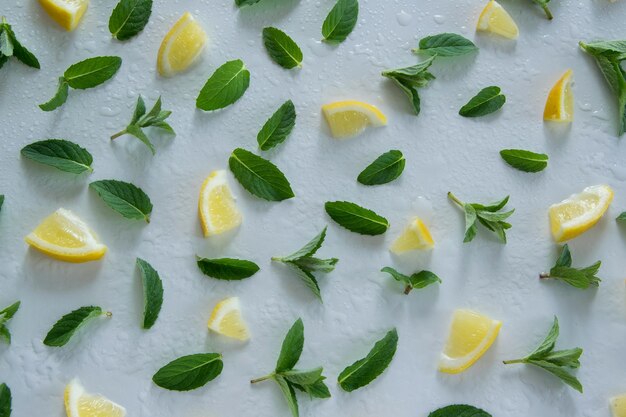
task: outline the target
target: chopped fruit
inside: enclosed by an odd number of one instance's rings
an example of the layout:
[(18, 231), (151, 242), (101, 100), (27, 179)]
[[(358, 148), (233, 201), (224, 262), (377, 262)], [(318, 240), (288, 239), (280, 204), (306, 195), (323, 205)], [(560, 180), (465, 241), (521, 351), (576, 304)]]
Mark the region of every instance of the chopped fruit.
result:
[(493, 33), (511, 39), (516, 39), (520, 33), (515, 22), (506, 10), (498, 3), (494, 0), (490, 0), (481, 13), (477, 26), (477, 30)]
[(571, 69), (568, 69), (555, 85), (552, 88), (547, 99), (544, 111), (544, 120), (548, 121), (565, 122), (572, 122), (573, 118), (573, 94), (571, 88), (571, 82), (573, 73)]
[(185, 70), (193, 64), (200, 55), (205, 45), (207, 39), (207, 35), (203, 29), (189, 12), (186, 12), (174, 25), (165, 36), (158, 51), (157, 68), (160, 75), (168, 77)]
[(81, 384), (79, 380), (75, 378), (66, 386), (64, 394), (64, 399), (66, 411), (68, 417), (123, 417), (127, 414), (125, 408), (115, 403), (100, 395), (86, 393), (84, 388)]
[(564, 242), (574, 238), (583, 233), (595, 225), (608, 209), (612, 201), (614, 194), (613, 190), (607, 185), (598, 185), (585, 188), (581, 193), (572, 195), (561, 202), (550, 206), (549, 211), (549, 215), (552, 234), (556, 242)]
[(75, 29), (81, 20), (89, 4), (89, 0), (39, 0), (40, 4), (50, 17), (66, 30), (71, 31)]
[(361, 133), (366, 127), (370, 126), (379, 127), (387, 124), (386, 116), (375, 106), (362, 102), (351, 100), (331, 103), (322, 106), (322, 110), (331, 131), (332, 136), (336, 138), (347, 138), (355, 136)]
[(216, 305), (211, 314), (208, 324), (208, 328), (213, 331), (224, 336), (243, 341), (249, 340), (249, 332), (241, 314), (240, 303), (238, 297), (231, 297), (221, 301)]
[(226, 171), (223, 170), (214, 171), (207, 177), (202, 185), (199, 200), (199, 213), (203, 231), (206, 237), (223, 233), (239, 226), (242, 221), (242, 216), (236, 206), (228, 184)]
[(422, 221), (422, 220), (416, 217), (411, 222), (405, 229), (401, 235), (395, 240), (390, 249), (394, 254), (400, 254), (417, 249), (424, 250), (431, 250), (434, 246), (434, 241), (429, 230)]
[(617, 396), (610, 399), (610, 405), (612, 413), (612, 417), (626, 417), (626, 393), (621, 395)]
[(503, 323), (470, 310), (459, 309), (454, 312), (453, 319), (447, 342), (439, 362), (439, 371), (446, 373), (459, 373), (465, 370), (471, 366), (488, 350), (495, 340)]
[(28, 244), (49, 256), (62, 261), (77, 263), (97, 260), (103, 257), (108, 248), (99, 242), (97, 237), (84, 222), (69, 210), (60, 208), (41, 222), (34, 231), (24, 238)]

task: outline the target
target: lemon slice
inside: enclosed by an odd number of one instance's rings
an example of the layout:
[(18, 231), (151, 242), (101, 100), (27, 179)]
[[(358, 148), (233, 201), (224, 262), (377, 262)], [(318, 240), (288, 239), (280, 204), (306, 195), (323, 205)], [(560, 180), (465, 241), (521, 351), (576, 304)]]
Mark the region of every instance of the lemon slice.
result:
[(68, 210), (60, 208), (41, 222), (25, 239), (27, 243), (36, 249), (58, 260), (77, 263), (91, 261), (102, 258), (108, 248), (99, 242), (94, 232), (79, 218), (75, 214)]
[(544, 110), (544, 120), (548, 121), (565, 122), (572, 122), (573, 118), (573, 94), (571, 88), (571, 83), (573, 71), (569, 68), (552, 88), (549, 93)]
[(459, 373), (465, 370), (471, 366), (486, 352), (496, 339), (502, 324), (501, 322), (475, 312), (470, 310), (459, 309), (454, 312), (452, 324), (446, 345), (441, 355), (439, 363), (439, 371), (446, 373)]
[(519, 34), (519, 30), (515, 22), (506, 10), (498, 3), (494, 0), (490, 0), (481, 13), (477, 25), (477, 30), (493, 33), (509, 39), (516, 39)]
[(227, 182), (227, 175), (225, 170), (218, 170), (212, 172), (204, 181), (201, 188), (198, 207), (202, 227), (205, 237), (220, 234), (235, 228), (241, 224), (242, 220), (242, 216), (236, 205)]
[(361, 133), (367, 126), (380, 127), (387, 124), (387, 118), (379, 109), (374, 106), (367, 103), (351, 100), (331, 103), (322, 106), (322, 111), (329, 126), (333, 137), (338, 138), (347, 138), (355, 136)]
[(115, 403), (100, 395), (86, 393), (84, 388), (76, 377), (66, 386), (64, 394), (64, 399), (66, 411), (68, 417), (123, 417), (127, 414), (125, 408)]
[(208, 328), (213, 331), (224, 336), (243, 341), (249, 340), (249, 332), (241, 314), (240, 303), (238, 297), (232, 297), (220, 301), (215, 307), (212, 312), (208, 322)]
[(556, 242), (563, 242), (571, 239), (583, 233), (595, 225), (605, 213), (609, 207), (614, 195), (613, 190), (607, 185), (598, 185), (585, 188), (581, 193), (574, 194), (561, 202), (550, 206), (549, 211), (549, 215), (552, 234)]
[(193, 64), (200, 55), (205, 45), (207, 39), (207, 35), (203, 29), (189, 12), (185, 12), (182, 17), (178, 20), (165, 36), (158, 51), (157, 64), (157, 68), (160, 75), (168, 77), (185, 70)]
[(75, 29), (81, 20), (89, 4), (89, 0), (39, 0), (40, 4), (50, 17), (66, 30), (71, 31)]
[(412, 220), (399, 237), (395, 240), (390, 249), (394, 254), (400, 254), (417, 249), (424, 250), (431, 250), (434, 246), (434, 241), (427, 227), (420, 218), (417, 217)]
[(626, 393), (621, 395), (617, 396), (610, 399), (610, 406), (612, 414), (612, 417), (626, 417)]

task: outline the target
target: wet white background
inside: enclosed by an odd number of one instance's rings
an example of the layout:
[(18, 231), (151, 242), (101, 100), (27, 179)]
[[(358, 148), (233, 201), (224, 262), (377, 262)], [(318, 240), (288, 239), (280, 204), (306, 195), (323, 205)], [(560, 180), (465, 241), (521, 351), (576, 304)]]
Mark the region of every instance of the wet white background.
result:
[[(613, 219), (625, 208), (626, 150), (617, 137), (617, 108), (593, 60), (578, 49), (578, 40), (625, 39), (626, 3), (600, 0), (555, 1), (551, 23), (530, 0), (502, 0), (520, 27), (520, 39), (509, 41), (473, 32), (483, 1), (362, 0), (359, 22), (349, 39), (335, 48), (319, 42), (321, 25), (334, 1), (263, 0), (264, 5), (237, 11), (231, 0), (155, 1), (152, 18), (141, 35), (123, 44), (111, 39), (106, 23), (116, 1), (93, 1), (77, 31), (67, 34), (49, 19), (34, 0), (3, 0), (1, 9), (22, 42), (38, 56), (43, 68), (38, 72), (12, 60), (0, 72), (0, 193), (7, 195), (0, 217), (0, 306), (21, 299), (22, 308), (10, 324), (14, 344), (0, 347), (0, 377), (13, 391), (13, 416), (63, 416), (62, 389), (76, 375), (90, 391), (100, 392), (126, 407), (132, 417), (289, 416), (278, 388), (269, 383), (250, 386), (249, 379), (272, 370), (284, 334), (298, 316), (304, 319), (306, 340), (300, 367), (324, 365), (333, 399), (312, 401), (300, 396), (302, 416), (425, 416), (438, 406), (467, 402), (506, 417), (551, 416), (609, 416), (608, 397), (626, 391), (626, 309), (624, 248), (626, 233)], [(279, 203), (264, 202), (248, 194), (231, 178), (245, 222), (230, 239), (203, 239), (195, 210), (201, 181), (213, 170), (226, 168), (229, 154), (236, 146), (256, 151), (256, 134), (267, 118), (286, 99), (294, 100), (298, 115), (296, 128), (284, 144), (265, 154), (289, 177), (297, 198)], [(559, 251), (548, 231), (547, 206), (598, 182), (612, 185), (617, 195), (606, 216), (594, 229), (570, 243), (576, 267), (602, 260), (600, 289), (581, 291), (556, 282), (539, 282), (536, 274), (550, 267)], [(29, 249), (22, 238), (59, 206), (73, 210), (96, 230), (110, 250), (102, 261), (79, 265), (59, 263)], [(422, 115), (414, 117), (402, 92), (378, 74), (384, 69), (418, 63), (410, 51), (422, 36), (446, 31), (459, 33), (477, 42), (479, 54), (436, 62), (431, 69), (438, 78), (422, 91)], [(476, 365), (461, 375), (442, 375), (435, 368), (454, 308), (473, 308), (505, 322), (495, 345)], [(562, 324), (558, 347), (584, 347), (579, 376), (586, 390), (582, 396), (540, 370), (502, 365), (500, 360), (523, 356), (540, 342), (556, 313)], [(196, 15), (210, 39), (201, 62), (188, 72), (166, 80), (155, 74), (156, 54), (163, 35), (186, 9)], [(58, 77), (70, 64), (95, 55), (119, 55), (125, 61), (115, 78), (97, 89), (71, 92), (66, 106), (49, 114), (36, 107), (54, 94)], [(222, 351), (225, 365), (221, 377), (189, 393), (170, 392), (154, 386), (150, 376), (166, 362), (188, 353)], [(507, 246), (481, 231), (473, 243), (463, 244), (463, 217), (445, 196), (448, 190), (469, 201), (489, 201), (510, 194), (514, 213)], [(322, 103), (354, 98), (375, 104), (388, 115), (389, 125), (342, 143), (331, 138), (319, 111)], [(242, 99), (225, 110), (208, 114), (195, 109), (195, 96), (211, 73), (225, 61), (241, 57), (251, 72), (251, 86)], [(319, 303), (291, 271), (269, 260), (298, 248), (328, 224), (328, 239), (318, 255), (341, 258), (336, 271), (320, 278), (324, 304)], [(66, 138), (84, 146), (94, 155), (94, 174), (75, 177), (19, 158), (19, 150), (26, 144), (47, 138)], [(367, 353), (373, 343), (394, 325), (399, 330), (399, 350), (389, 369), (369, 387), (347, 394), (334, 382), (341, 369)], [(130, 136), (111, 143), (108, 136), (126, 126), (139, 93), (151, 103), (161, 94), (177, 137), (157, 137), (157, 156)], [(150, 225), (125, 219), (110, 209), (86, 186), (91, 180), (111, 178), (134, 182), (149, 194), (155, 207)], [(322, 209), (325, 200), (349, 199), (385, 215), (393, 225), (383, 237), (362, 237), (334, 225)], [(232, 294), (240, 297), (253, 339), (243, 346), (207, 333), (206, 322), (215, 303)], [(113, 311), (113, 319), (92, 323), (64, 348), (48, 348), (41, 341), (53, 323), (70, 310), (91, 303)], [(541, 122), (547, 91), (568, 67), (574, 69), (575, 123), (560, 129)], [(164, 279), (165, 301), (157, 324), (148, 332), (140, 328), (142, 305), (140, 282), (134, 260), (138, 256), (150, 261)], [(305, 56), (302, 70), (286, 71), (270, 61), (261, 43), (261, 29), (270, 25), (286, 30), (301, 46)], [(252, 259), (262, 267), (256, 276), (241, 282), (220, 282), (201, 275), (195, 264), (195, 255)], [(424, 218), (437, 241), (433, 253), (393, 258), (386, 248), (415, 214)], [(356, 176), (373, 158), (390, 149), (402, 149), (408, 162), (403, 176), (392, 184), (367, 188), (356, 183)], [(499, 113), (473, 120), (457, 116), (458, 109), (483, 86), (500, 85), (508, 101)], [(403, 296), (402, 288), (378, 270), (388, 264), (406, 273), (429, 268), (442, 278), (444, 284)], [(498, 150), (514, 147), (549, 153), (550, 165), (543, 173), (527, 174), (513, 170), (501, 161)]]

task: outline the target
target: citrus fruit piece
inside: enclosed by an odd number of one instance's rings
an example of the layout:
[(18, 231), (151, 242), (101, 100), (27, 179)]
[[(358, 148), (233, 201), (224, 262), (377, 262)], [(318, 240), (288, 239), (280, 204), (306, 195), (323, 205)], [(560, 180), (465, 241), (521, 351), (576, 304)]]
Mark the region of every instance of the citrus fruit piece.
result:
[(612, 417), (626, 417), (626, 393), (621, 395), (617, 396), (610, 399), (610, 406), (612, 414)]
[(103, 257), (107, 250), (106, 246), (100, 243), (94, 232), (79, 218), (69, 210), (60, 208), (41, 222), (25, 239), (29, 245), (49, 256), (58, 260), (77, 263), (97, 260)]
[(327, 104), (322, 106), (322, 111), (329, 126), (333, 137), (338, 138), (347, 138), (355, 136), (361, 133), (367, 126), (379, 127), (387, 124), (387, 118), (379, 109), (374, 106), (367, 103), (351, 100)]
[(160, 75), (168, 77), (183, 71), (190, 67), (197, 59), (200, 55), (206, 43), (207, 37), (206, 33), (200, 25), (189, 12), (185, 12), (182, 16), (173, 26), (165, 36), (158, 51), (157, 64), (157, 68)]
[(127, 414), (125, 408), (109, 400), (103, 396), (96, 394), (90, 394), (86, 392), (79, 380), (75, 378), (66, 386), (64, 394), (64, 400), (66, 411), (68, 417), (123, 417)]
[(481, 13), (477, 25), (477, 30), (493, 33), (509, 39), (516, 39), (519, 34), (519, 30), (514, 20), (502, 6), (494, 0), (490, 0)]
[(230, 297), (217, 303), (212, 312), (208, 322), (208, 328), (213, 331), (224, 336), (243, 341), (249, 340), (249, 332), (241, 313), (240, 303), (238, 297)]
[(575, 194), (560, 202), (549, 207), (549, 215), (551, 230), (553, 237), (556, 242), (563, 242), (574, 238), (583, 233), (595, 225), (608, 209), (612, 201), (614, 194), (613, 190), (607, 185), (598, 185), (585, 188), (581, 193)]
[(395, 240), (390, 249), (392, 253), (399, 254), (418, 249), (423, 250), (431, 250), (434, 246), (434, 241), (427, 227), (420, 218), (415, 217), (405, 229), (399, 237)]
[(480, 314), (471, 310), (459, 309), (454, 312), (452, 323), (447, 342), (441, 355), (438, 368), (441, 372), (454, 374), (462, 372), (471, 366), (488, 350), (495, 340), (503, 323)]
[(201, 188), (198, 207), (202, 227), (205, 237), (220, 234), (235, 228), (241, 224), (242, 220), (242, 216), (237, 207), (228, 184), (226, 171), (222, 170), (218, 170), (212, 172), (204, 181)]
[(39, 2), (42, 7), (50, 17), (67, 31), (71, 31), (75, 29), (81, 20), (89, 4), (89, 0), (39, 0)]
[(571, 82), (573, 73), (572, 69), (568, 69), (552, 88), (549, 93), (544, 110), (544, 120), (548, 121), (565, 122), (572, 122), (573, 118), (573, 94), (571, 88)]

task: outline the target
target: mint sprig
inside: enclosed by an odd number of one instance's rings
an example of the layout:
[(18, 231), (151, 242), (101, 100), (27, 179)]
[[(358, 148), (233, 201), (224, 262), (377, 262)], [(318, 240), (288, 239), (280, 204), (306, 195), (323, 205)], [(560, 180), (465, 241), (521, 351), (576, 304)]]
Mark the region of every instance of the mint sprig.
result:
[(9, 345), (11, 342), (11, 336), (10, 332), (6, 326), (7, 322), (12, 318), (13, 318), (16, 313), (19, 309), (21, 303), (18, 301), (0, 311), (0, 339), (4, 339)]
[(395, 279), (395, 280), (404, 284), (405, 285), (404, 294), (408, 295), (413, 289), (421, 289), (433, 284), (442, 282), (438, 276), (432, 272), (425, 270), (420, 271), (408, 276), (401, 273), (391, 267), (385, 267), (380, 270), (389, 274)]
[(479, 223), (495, 234), (502, 243), (506, 243), (506, 230), (511, 229), (511, 224), (505, 221), (509, 217), (514, 213), (514, 209), (505, 212), (501, 212), (508, 202), (509, 195), (500, 201), (485, 205), (477, 203), (465, 203), (460, 200), (452, 193), (448, 191), (448, 197), (460, 207), (464, 210), (465, 216), (465, 232), (464, 243), (469, 242), (473, 240), (477, 232)]
[(601, 261), (598, 261), (591, 265), (583, 268), (575, 268), (571, 266), (572, 262), (571, 254), (568, 245), (565, 243), (554, 266), (550, 269), (549, 273), (540, 273), (540, 279), (554, 279), (562, 281), (574, 287), (581, 289), (586, 289), (592, 286), (598, 287), (601, 280), (596, 275), (601, 265)]
[(383, 71), (381, 75), (393, 81), (406, 95), (410, 101), (415, 115), (419, 115), (421, 108), (421, 102), (418, 89), (426, 86), (430, 81), (435, 79), (434, 75), (428, 71), (436, 56), (432, 56), (424, 61), (415, 65), (407, 67), (387, 70)]
[(21, 62), (26, 65), (33, 68), (40, 69), (40, 63), (33, 53), (31, 52), (19, 42), (10, 24), (9, 24), (3, 15), (0, 20), (0, 69), (8, 61), (9, 57), (14, 57)]

